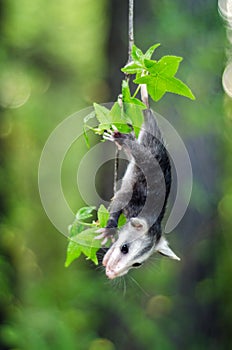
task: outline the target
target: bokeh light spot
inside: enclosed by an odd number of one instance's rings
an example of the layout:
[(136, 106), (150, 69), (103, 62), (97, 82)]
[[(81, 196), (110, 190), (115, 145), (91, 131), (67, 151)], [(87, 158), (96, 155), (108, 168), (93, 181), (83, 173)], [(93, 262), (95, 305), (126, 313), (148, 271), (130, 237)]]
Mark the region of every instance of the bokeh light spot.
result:
[(147, 306), (147, 313), (150, 317), (154, 318), (155, 317), (160, 317), (165, 316), (171, 311), (172, 307), (172, 302), (170, 298), (166, 296), (162, 295), (158, 295), (153, 297), (148, 301)]
[(5, 108), (16, 108), (20, 107), (26, 103), (30, 97), (31, 91), (30, 85), (28, 80), (24, 73), (20, 70), (6, 70), (2, 75), (0, 81), (0, 105)]
[(115, 346), (114, 345), (110, 340), (102, 338), (98, 338), (100, 339), (95, 339), (90, 345), (89, 350), (115, 350)]
[(232, 63), (231, 63), (227, 65), (224, 71), (222, 78), (222, 82), (224, 90), (228, 96), (232, 98)]

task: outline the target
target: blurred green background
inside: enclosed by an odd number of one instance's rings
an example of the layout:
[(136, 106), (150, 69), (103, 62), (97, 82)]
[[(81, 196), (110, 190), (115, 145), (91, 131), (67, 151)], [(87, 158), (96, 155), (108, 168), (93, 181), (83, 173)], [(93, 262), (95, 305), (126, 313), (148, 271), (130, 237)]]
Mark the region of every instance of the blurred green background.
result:
[[(179, 349), (229, 349), (232, 345), (232, 284), (231, 223), (232, 191), (232, 143), (231, 139), (232, 101), (222, 93), (221, 78), (226, 62), (226, 31), (217, 9), (217, 2), (210, 0), (151, 0), (135, 1), (135, 20), (136, 44), (144, 50), (156, 42), (162, 43), (157, 55), (174, 54), (185, 57), (178, 76), (189, 84), (197, 98), (196, 102), (167, 94), (154, 108), (171, 122), (184, 140), (192, 162), (194, 181), (191, 202), (184, 219), (169, 237), (173, 248), (183, 260), (179, 263), (156, 257), (152, 258), (145, 267), (132, 272), (126, 278), (113, 282), (107, 280), (102, 270), (81, 257), (68, 268), (64, 268), (67, 240), (52, 226), (41, 205), (37, 183), (38, 164), (43, 147), (52, 130), (69, 115), (96, 102), (114, 101), (119, 93), (122, 76), (120, 69), (127, 60), (127, 0), (84, 0), (51, 1), (35, 0), (0, 0), (0, 114), (0, 159), (1, 208), (0, 265), (1, 349), (79, 350), (148, 349), (170, 350)], [(76, 189), (76, 163), (87, 150), (84, 141), (66, 163), (62, 179), (70, 206), (75, 211), (84, 204)]]

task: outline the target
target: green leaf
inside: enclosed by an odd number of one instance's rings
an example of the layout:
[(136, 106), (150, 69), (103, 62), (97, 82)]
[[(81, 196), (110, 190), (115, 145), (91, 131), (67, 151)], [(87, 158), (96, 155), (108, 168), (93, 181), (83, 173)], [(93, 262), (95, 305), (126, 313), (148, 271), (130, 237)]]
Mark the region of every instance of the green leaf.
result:
[(145, 59), (149, 59), (151, 58), (153, 53), (156, 49), (157, 48), (160, 46), (160, 43), (158, 43), (154, 45), (149, 48), (146, 52), (144, 56)]
[(99, 248), (89, 247), (82, 246), (82, 252), (86, 257), (87, 260), (89, 260), (93, 261), (95, 265), (98, 265), (98, 261), (97, 256), (96, 254), (100, 247)]
[(157, 74), (168, 77), (173, 77), (176, 73), (178, 71), (179, 65), (183, 58), (178, 56), (163, 56), (161, 59), (152, 66), (150, 67), (148, 67), (148, 72), (149, 71), (151, 75), (157, 75)]
[(65, 263), (65, 267), (67, 267), (76, 259), (81, 255), (81, 248), (77, 243), (70, 240), (68, 244), (67, 251), (66, 259)]
[(83, 134), (87, 147), (90, 148), (89, 137), (88, 139), (87, 130), (89, 129), (93, 129), (90, 126), (86, 125), (89, 121), (90, 120), (96, 117), (96, 115), (95, 111), (93, 111), (87, 115), (83, 120), (84, 124), (83, 129)]
[(147, 85), (148, 92), (151, 97), (154, 101), (157, 101), (161, 99), (166, 92), (167, 91), (166, 82), (162, 77), (158, 76), (156, 77), (154, 77)]
[(143, 61), (144, 55), (142, 51), (134, 44), (132, 47), (132, 52), (131, 54), (134, 62), (137, 63), (141, 63), (139, 64), (143, 65)]
[(109, 130), (111, 128), (111, 124), (99, 124), (97, 128), (95, 128), (91, 129), (95, 132), (95, 134), (101, 135), (103, 134), (105, 130)]
[(127, 133), (131, 132), (131, 128), (127, 125), (132, 123), (131, 119), (127, 116), (125, 114), (122, 107), (121, 108), (118, 102), (115, 102), (110, 112), (112, 120), (112, 124), (116, 126), (119, 131), (123, 133)]
[(169, 77), (167, 84), (167, 91), (170, 92), (184, 96), (189, 98), (193, 100), (195, 100), (195, 97), (192, 92), (190, 88), (180, 80), (174, 77), (170, 78)]
[(129, 63), (121, 69), (122, 72), (130, 74), (137, 74), (138, 72), (142, 72), (143, 70), (143, 66), (139, 63), (131, 62)]
[(110, 112), (107, 108), (96, 103), (94, 103), (94, 107), (96, 115), (97, 118), (100, 124), (104, 124), (108, 126), (106, 129), (109, 129), (110, 127), (111, 120), (110, 116)]
[(94, 206), (90, 206), (88, 207), (83, 207), (79, 209), (76, 215), (76, 220), (81, 221), (86, 220), (86, 219), (91, 217), (93, 216), (92, 214), (93, 210), (96, 210), (96, 207)]
[(167, 92), (171, 92), (177, 94), (187, 97), (191, 99), (195, 99), (194, 95), (193, 94), (186, 84), (185, 84), (180, 80), (174, 77), (170, 76), (170, 77), (166, 75), (166, 70), (163, 74), (151, 75), (147, 75), (134, 80), (135, 84), (147, 84), (148, 93), (154, 101), (157, 101), (161, 99), (163, 95)]
[[(101, 243), (97, 240), (95, 240), (96, 231), (98, 228), (97, 223), (93, 222), (92, 224), (86, 223), (83, 221), (93, 216), (92, 215), (92, 211), (96, 208), (92, 206), (93, 207), (84, 207), (79, 209), (76, 215), (76, 217), (73, 223), (69, 228), (69, 242), (67, 250), (67, 254), (65, 264), (67, 268), (71, 263), (71, 262), (79, 257), (82, 252), (87, 258), (92, 260), (96, 264), (98, 264), (97, 258), (96, 254), (100, 247), (101, 247)], [(85, 225), (94, 226), (85, 230)]]
[(157, 64), (157, 61), (148, 59), (144, 59), (144, 64), (148, 71), (156, 64)]
[(98, 210), (98, 214), (99, 226), (102, 228), (106, 227), (108, 219), (109, 219), (110, 214), (108, 210), (106, 209), (104, 205), (101, 205)]
[(101, 246), (101, 244), (99, 240), (95, 240), (97, 226), (93, 228), (90, 228), (85, 230), (71, 238), (68, 245), (66, 261), (65, 262), (65, 267), (68, 267), (71, 263), (73, 261), (79, 257), (82, 252), (87, 258), (88, 259), (92, 260), (97, 266), (98, 262), (96, 254), (99, 249)]
[(95, 210), (95, 207), (91, 206), (93, 207), (84, 207), (78, 210), (74, 221), (72, 225), (69, 226), (69, 237), (72, 237), (78, 234), (84, 230), (86, 225), (88, 226), (92, 225), (91, 226), (95, 225), (96, 227), (96, 224), (92, 224), (84, 222), (87, 219), (91, 217), (92, 217), (92, 211)]
[(139, 78), (134, 79), (134, 80), (133, 82), (137, 84), (147, 84), (153, 80), (154, 78), (154, 77), (150, 75), (145, 75), (147, 76), (143, 76)]
[(84, 230), (80, 233), (73, 237), (72, 238), (73, 241), (86, 248), (87, 251), (87, 248), (91, 249), (93, 248), (98, 249), (101, 247), (101, 243), (100, 241), (95, 239), (96, 234), (96, 230), (99, 228), (96, 226)]
[(147, 108), (145, 104), (137, 98), (131, 97), (130, 102), (132, 104), (138, 106), (136, 107), (140, 107), (141, 111), (142, 110)]
[(87, 133), (86, 126), (83, 126), (83, 134), (85, 141), (86, 144), (89, 149), (90, 147), (89, 139)]
[[(130, 133), (132, 131), (130, 126), (126, 123), (114, 123), (114, 124), (118, 130), (119, 132), (123, 133), (127, 134), (125, 133)], [(129, 124), (132, 124), (132, 122), (129, 122)]]
[(118, 228), (120, 228), (125, 225), (127, 220), (124, 214), (122, 214), (124, 213), (120, 214), (118, 222)]
[(131, 95), (128, 81), (124, 80), (122, 82), (122, 92), (123, 102), (130, 102), (131, 98)]
[(73, 237), (81, 232), (85, 229), (85, 226), (79, 222), (78, 222), (75, 220), (72, 225), (70, 225), (68, 229), (69, 229), (69, 236), (70, 238)]
[(142, 110), (147, 108), (146, 107), (139, 99), (132, 97), (131, 96), (130, 90), (128, 82), (124, 80), (122, 83), (122, 92), (123, 98), (124, 116), (125, 114), (127, 120), (130, 120), (135, 132), (136, 137), (138, 137), (139, 132), (144, 119), (143, 116)]
[(112, 107), (110, 111), (110, 115), (112, 122), (112, 124), (115, 124), (117, 122), (121, 123), (123, 119), (123, 116), (122, 109), (119, 104), (118, 102), (115, 102)]
[(143, 114), (142, 111), (144, 109), (143, 105), (142, 107), (139, 105), (131, 103), (125, 103), (124, 106), (125, 115), (126, 115), (128, 119), (131, 119), (131, 123), (134, 129), (135, 134), (138, 139), (138, 137), (139, 133), (144, 120)]
[[(131, 94), (128, 82), (129, 81), (123, 80), (122, 84), (122, 88), (123, 102), (127, 103), (134, 104), (141, 107), (142, 109), (146, 109), (146, 105), (140, 100), (134, 97), (131, 97)], [(129, 119), (131, 119), (130, 117)]]

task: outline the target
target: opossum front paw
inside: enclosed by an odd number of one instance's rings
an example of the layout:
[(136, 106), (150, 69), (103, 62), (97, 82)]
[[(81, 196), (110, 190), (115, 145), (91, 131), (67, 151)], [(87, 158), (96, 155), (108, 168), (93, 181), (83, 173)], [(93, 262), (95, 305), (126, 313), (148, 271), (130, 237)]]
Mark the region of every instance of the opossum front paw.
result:
[(112, 142), (116, 142), (115, 143), (119, 149), (120, 150), (122, 146), (121, 145), (118, 141), (119, 141), (119, 140), (123, 134), (120, 133), (117, 128), (114, 125), (112, 126), (113, 130), (108, 130), (104, 132), (103, 137), (106, 140), (108, 140)]
[(97, 230), (96, 233), (100, 233), (99, 235), (95, 237), (95, 239), (100, 240), (102, 240), (101, 245), (103, 246), (107, 243), (108, 239), (109, 241), (110, 239), (113, 244), (115, 241), (115, 229), (111, 228), (101, 228)]
[(133, 133), (124, 134), (124, 133), (119, 132), (117, 128), (114, 125), (112, 126), (113, 130), (109, 130), (104, 132), (103, 137), (106, 140), (108, 140), (115, 143), (118, 147), (120, 150), (126, 140), (132, 140), (135, 138)]
[(113, 129), (115, 130), (110, 130), (104, 131), (103, 137), (106, 141), (107, 140), (114, 142), (115, 141), (114, 134), (116, 132), (118, 132), (118, 130)]

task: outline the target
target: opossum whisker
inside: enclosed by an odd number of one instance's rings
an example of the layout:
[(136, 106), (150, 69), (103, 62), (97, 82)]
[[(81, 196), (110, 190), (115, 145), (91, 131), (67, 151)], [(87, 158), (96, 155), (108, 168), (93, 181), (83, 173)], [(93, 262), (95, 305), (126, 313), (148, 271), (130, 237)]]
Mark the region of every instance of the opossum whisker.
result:
[(145, 288), (142, 288), (140, 284), (139, 284), (137, 280), (136, 282), (136, 279), (130, 275), (129, 276), (129, 277), (138, 288), (148, 297), (150, 297), (150, 295), (143, 289)]

